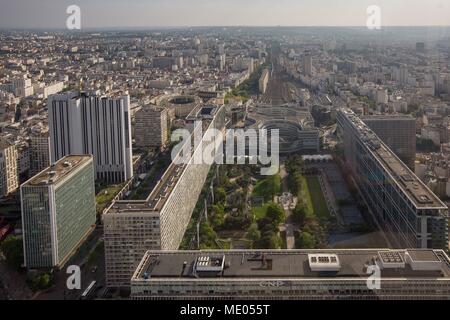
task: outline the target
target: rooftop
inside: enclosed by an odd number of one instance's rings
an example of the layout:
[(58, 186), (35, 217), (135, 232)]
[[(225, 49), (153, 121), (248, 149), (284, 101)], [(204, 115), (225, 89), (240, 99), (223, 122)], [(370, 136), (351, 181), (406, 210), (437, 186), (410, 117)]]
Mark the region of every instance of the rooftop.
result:
[(56, 183), (71, 173), (76, 169), (80, 167), (92, 159), (92, 156), (86, 155), (70, 155), (72, 156), (67, 156), (61, 159), (55, 164), (49, 167), (32, 178), (23, 185), (31, 186), (42, 185), (51, 185)]
[[(275, 251), (263, 250), (203, 251), (148, 251), (144, 256), (132, 280), (146, 280), (166, 278), (236, 278), (318, 278), (322, 277), (347, 278), (352, 277), (356, 278), (367, 277), (367, 266), (376, 264), (380, 257), (380, 253), (384, 258), (390, 253), (396, 258), (392, 261), (405, 261), (405, 256), (411, 255), (419, 260), (404, 264), (393, 269), (391, 265), (381, 269), (382, 278), (438, 278), (450, 280), (450, 269), (448, 256), (441, 250), (417, 250), (363, 249), (359, 250), (351, 249), (343, 249), (341, 250), (279, 250)], [(435, 257), (438, 264), (424, 267), (423, 263), (427, 264), (429, 256)]]
[(389, 115), (382, 114), (380, 115), (376, 114), (378, 115), (373, 115), (363, 116), (360, 118), (364, 121), (377, 120), (384, 120), (382, 121), (391, 120), (396, 121), (401, 120), (416, 121), (416, 119), (410, 115), (400, 114), (387, 114)]

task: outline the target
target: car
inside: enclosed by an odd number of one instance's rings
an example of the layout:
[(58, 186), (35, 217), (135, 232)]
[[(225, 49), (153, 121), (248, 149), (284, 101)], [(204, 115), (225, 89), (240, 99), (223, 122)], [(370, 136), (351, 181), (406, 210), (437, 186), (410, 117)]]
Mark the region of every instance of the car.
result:
[(96, 273), (96, 272), (98, 268), (97, 266), (94, 266), (91, 270), (92, 273)]

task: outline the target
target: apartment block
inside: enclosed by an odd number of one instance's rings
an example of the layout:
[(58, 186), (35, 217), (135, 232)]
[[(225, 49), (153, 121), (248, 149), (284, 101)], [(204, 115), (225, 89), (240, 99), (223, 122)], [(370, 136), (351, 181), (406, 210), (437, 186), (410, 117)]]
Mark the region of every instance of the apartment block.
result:
[(97, 93), (75, 93), (71, 93), (51, 96), (48, 100), (50, 140), (50, 162), (54, 163), (66, 155), (81, 154), (92, 154), (94, 158), (94, 165), (97, 179), (109, 183), (119, 183), (129, 180), (133, 177), (130, 102), (128, 95), (115, 97), (98, 95)]
[(141, 108), (135, 115), (135, 142), (137, 147), (142, 148), (150, 148), (161, 149), (167, 144), (168, 138), (168, 114), (166, 108), (148, 105), (147, 105)]
[[(148, 250), (176, 250), (180, 246), (186, 229), (188, 225), (211, 166), (205, 163), (201, 164), (194, 163), (194, 159), (201, 157), (202, 149), (200, 144), (186, 163), (178, 164), (174, 160), (147, 199), (140, 201), (116, 201), (111, 208), (103, 217), (104, 226), (106, 277), (107, 285), (113, 287), (129, 287), (131, 278), (144, 253)], [(203, 118), (203, 122), (197, 122), (193, 132), (210, 128), (224, 129), (225, 121), (225, 110), (223, 106), (214, 108), (199, 108), (199, 113)]]
[(19, 186), (18, 171), (18, 152), (16, 146), (8, 142), (6, 139), (0, 138), (0, 196), (6, 196), (15, 191), (16, 191)]

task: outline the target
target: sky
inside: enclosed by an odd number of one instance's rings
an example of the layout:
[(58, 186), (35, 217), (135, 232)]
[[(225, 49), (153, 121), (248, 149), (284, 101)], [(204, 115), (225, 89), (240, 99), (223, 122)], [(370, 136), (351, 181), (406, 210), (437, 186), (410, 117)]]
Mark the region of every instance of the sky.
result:
[(433, 25), (446, 26), (450, 25), (450, 0), (0, 0), (0, 28), (57, 29), (65, 28), (68, 16), (66, 10), (69, 5), (78, 5), (81, 10), (81, 28), (156, 27), (193, 26), (365, 26), (368, 18), (367, 9), (369, 5), (378, 5), (381, 10), (381, 26), (428, 26)]

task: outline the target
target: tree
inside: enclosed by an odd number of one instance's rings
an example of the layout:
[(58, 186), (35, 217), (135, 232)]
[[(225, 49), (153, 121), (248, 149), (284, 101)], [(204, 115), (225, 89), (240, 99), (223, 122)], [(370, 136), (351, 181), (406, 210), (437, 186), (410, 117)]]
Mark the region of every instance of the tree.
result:
[(259, 231), (258, 226), (257, 224), (253, 223), (248, 230), (247, 234), (247, 238), (255, 242), (260, 240), (261, 236), (261, 232)]
[(0, 247), (0, 249), (5, 257), (7, 263), (11, 268), (16, 269), (20, 269), (24, 258), (23, 255), (23, 242), (21, 237), (10, 236), (4, 240)]
[(48, 274), (39, 274), (41, 275), (37, 275), (32, 278), (31, 279), (29, 283), (31, 289), (35, 292), (40, 290), (44, 290), (50, 287), (51, 281), (50, 275)]
[(233, 216), (229, 215), (225, 218), (225, 222), (223, 226), (224, 229), (231, 230), (245, 230), (251, 225), (252, 221), (251, 217), (245, 214), (240, 214), (237, 216)]
[(258, 247), (261, 249), (280, 249), (281, 247), (282, 242), (278, 234), (272, 231), (263, 234), (259, 242), (258, 243)]
[(225, 221), (225, 213), (223, 205), (219, 205), (221, 204), (212, 206), (214, 214), (212, 218), (211, 217), (211, 222), (214, 228), (220, 227), (223, 226), (223, 225)]
[(258, 220), (257, 222), (259, 230), (263, 233), (266, 231), (276, 231), (278, 227), (278, 225), (275, 225), (273, 221), (270, 218), (266, 217)]
[(298, 240), (297, 241), (297, 247), (300, 249), (314, 249), (316, 245), (316, 241), (314, 236), (309, 233), (304, 231), (305, 232), (302, 232)]
[(225, 204), (226, 202), (226, 192), (224, 188), (220, 187), (218, 189), (217, 187), (214, 193), (215, 201), (218, 204)]
[(267, 177), (266, 182), (267, 180), (267, 187), (268, 193), (270, 196), (270, 200), (273, 199), (274, 196), (280, 193), (281, 189), (281, 179), (279, 175), (277, 174), (278, 175), (274, 175)]
[(213, 229), (208, 221), (203, 221), (200, 225), (200, 237), (201, 243), (202, 243), (208, 246), (213, 246), (217, 235)]
[(279, 175), (272, 175), (274, 176), (269, 176), (267, 177), (256, 185), (254, 190), (254, 194), (258, 196), (264, 197), (264, 200), (268, 202), (273, 200), (274, 196), (280, 193), (281, 189), (281, 179)]
[(284, 222), (285, 220), (285, 214), (283, 208), (277, 204), (273, 203), (272, 203), (268, 205), (266, 216), (273, 221), (274, 224), (278, 225)]
[(302, 227), (305, 225), (307, 218), (306, 206), (305, 205), (303, 202), (299, 202), (293, 211), (293, 216), (296, 222)]

